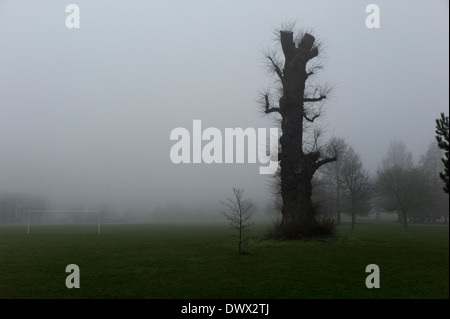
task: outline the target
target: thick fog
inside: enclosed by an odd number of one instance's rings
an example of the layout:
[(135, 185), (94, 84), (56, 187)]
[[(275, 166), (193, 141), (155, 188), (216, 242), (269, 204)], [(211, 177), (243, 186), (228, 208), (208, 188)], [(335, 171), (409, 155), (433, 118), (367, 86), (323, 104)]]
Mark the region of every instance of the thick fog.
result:
[[(231, 1), (29, 1), (8, 0), (0, 2), (0, 192), (19, 192), (44, 196), (57, 208), (65, 208), (77, 202), (101, 203), (126, 209), (130, 207), (155, 207), (173, 202), (183, 205), (215, 204), (231, 195), (231, 187), (243, 187), (245, 195), (262, 207), (271, 199), (270, 176), (259, 174), (259, 164), (173, 164), (169, 153), (176, 141), (170, 140), (171, 130), (182, 126), (192, 133), (193, 120), (201, 120), (203, 128), (266, 128), (275, 127), (275, 122), (261, 113), (257, 102), (259, 93), (273, 85), (275, 77), (268, 72), (264, 51), (278, 47), (273, 31), (288, 21), (296, 21), (299, 27), (311, 32), (323, 44), (319, 62), (325, 67), (315, 78), (316, 82), (332, 84), (334, 91), (326, 103), (326, 112), (319, 123), (325, 128), (324, 142), (331, 136), (343, 137), (360, 154), (365, 166), (375, 173), (392, 140), (404, 141), (416, 162), (434, 139), (435, 119), (448, 110), (449, 66), (448, 1)], [(76, 3), (80, 10), (80, 29), (66, 28), (66, 5)], [(366, 5), (376, 3), (380, 9), (380, 28), (366, 28)]]

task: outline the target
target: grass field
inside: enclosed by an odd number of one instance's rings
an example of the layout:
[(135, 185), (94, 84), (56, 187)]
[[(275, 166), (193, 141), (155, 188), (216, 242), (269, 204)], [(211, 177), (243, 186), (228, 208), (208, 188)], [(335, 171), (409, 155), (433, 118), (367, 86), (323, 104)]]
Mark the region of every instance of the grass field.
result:
[[(28, 236), (24, 226), (0, 226), (0, 298), (161, 298), (165, 299), (194, 298), (396, 298), (449, 298), (449, 228), (445, 225), (412, 225), (405, 229), (397, 224), (358, 224), (356, 231), (351, 231), (349, 225), (341, 225), (337, 239), (294, 241), (280, 241), (264, 239), (265, 227), (254, 228), (245, 254), (237, 254), (228, 237), (230, 233), (226, 225), (104, 225), (100, 236), (95, 226), (34, 226)], [(68, 264), (77, 264), (80, 269), (80, 289), (68, 289), (65, 285), (66, 274), (65, 269)], [(377, 264), (380, 268), (380, 289), (368, 289), (365, 285), (367, 264)]]

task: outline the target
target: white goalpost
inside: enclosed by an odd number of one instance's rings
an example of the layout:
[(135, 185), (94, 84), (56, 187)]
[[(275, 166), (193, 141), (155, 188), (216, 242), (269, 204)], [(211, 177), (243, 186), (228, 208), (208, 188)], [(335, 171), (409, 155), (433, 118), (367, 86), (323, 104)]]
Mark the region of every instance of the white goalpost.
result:
[(100, 234), (101, 232), (101, 228), (100, 217), (101, 211), (71, 211), (51, 210), (28, 210), (27, 225), (27, 234), (31, 233), (30, 232), (30, 215), (34, 213), (46, 213), (67, 214), (90, 214), (97, 214), (97, 233)]

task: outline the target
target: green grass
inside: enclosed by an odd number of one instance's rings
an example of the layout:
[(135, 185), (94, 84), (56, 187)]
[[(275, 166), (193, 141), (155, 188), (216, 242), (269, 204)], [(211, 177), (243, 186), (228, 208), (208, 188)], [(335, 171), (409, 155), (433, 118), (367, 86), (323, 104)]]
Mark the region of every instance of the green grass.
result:
[[(397, 224), (359, 224), (354, 232), (346, 225), (342, 226), (336, 239), (293, 241), (264, 240), (265, 227), (254, 228), (245, 254), (237, 254), (228, 237), (230, 231), (224, 225), (104, 225), (102, 235), (96, 235), (96, 226), (34, 226), (28, 236), (25, 227), (0, 227), (0, 298), (162, 298), (167, 299), (190, 298), (378, 298), (449, 298), (449, 228), (444, 225), (412, 225), (405, 229)], [(380, 289), (369, 289), (365, 287), (366, 266), (373, 263), (380, 267)], [(80, 268), (80, 289), (68, 289), (65, 285), (67, 264), (77, 264)]]

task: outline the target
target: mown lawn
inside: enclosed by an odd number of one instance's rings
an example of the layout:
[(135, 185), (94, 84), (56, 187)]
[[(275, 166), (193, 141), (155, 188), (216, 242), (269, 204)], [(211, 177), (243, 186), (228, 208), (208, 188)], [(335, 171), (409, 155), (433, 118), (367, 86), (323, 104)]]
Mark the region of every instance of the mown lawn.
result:
[[(397, 224), (360, 224), (355, 231), (351, 231), (348, 225), (341, 226), (336, 239), (293, 241), (264, 240), (265, 227), (255, 225), (245, 254), (238, 255), (228, 237), (230, 233), (226, 225), (156, 225), (104, 225), (102, 235), (97, 235), (95, 226), (34, 226), (27, 236), (25, 227), (0, 227), (0, 298), (157, 298), (168, 299), (209, 298), (284, 298), (449, 298), (449, 230), (447, 225), (412, 225), (405, 229)], [(368, 289), (365, 285), (366, 274), (365, 269), (368, 264), (377, 264), (380, 269), (380, 289)], [(80, 289), (68, 289), (64, 283), (69, 274), (64, 271), (68, 264), (77, 264), (80, 269)]]

